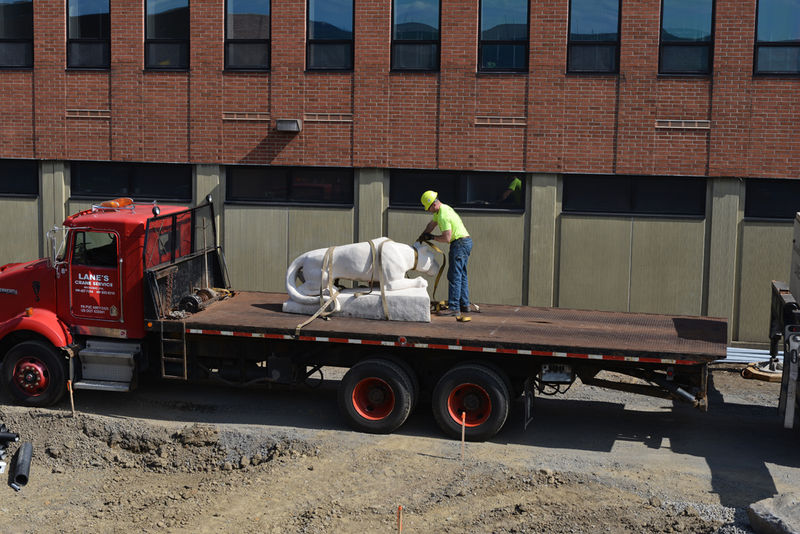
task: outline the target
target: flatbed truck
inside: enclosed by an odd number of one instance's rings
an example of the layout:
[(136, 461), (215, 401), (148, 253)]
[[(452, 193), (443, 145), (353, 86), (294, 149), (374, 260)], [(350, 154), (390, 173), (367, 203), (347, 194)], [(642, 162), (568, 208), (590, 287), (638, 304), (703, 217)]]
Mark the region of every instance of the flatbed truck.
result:
[(504, 427), (513, 401), (522, 400), (526, 426), (531, 420), (535, 395), (563, 393), (577, 378), (586, 384), (684, 401), (706, 411), (708, 364), (726, 357), (726, 319), (485, 304), (470, 323), (432, 315), (430, 323), (373, 320), (335, 316), (299, 327), (307, 317), (281, 312), (285, 294), (232, 290), (217, 235), (211, 199), (193, 208), (134, 203), (128, 199), (109, 201), (71, 216), (51, 235), (52, 251), (48, 259), (0, 267), (0, 377), (3, 385), (19, 403), (45, 407), (60, 401), (68, 388), (130, 392), (142, 373), (158, 374), (165, 381), (214, 380), (241, 385), (261, 383), (302, 384), (328, 366), (347, 368), (336, 393), (343, 416), (354, 429), (374, 433), (390, 433), (402, 426), (421, 399), (429, 401), (435, 420), (445, 435), (477, 441), (489, 439)]

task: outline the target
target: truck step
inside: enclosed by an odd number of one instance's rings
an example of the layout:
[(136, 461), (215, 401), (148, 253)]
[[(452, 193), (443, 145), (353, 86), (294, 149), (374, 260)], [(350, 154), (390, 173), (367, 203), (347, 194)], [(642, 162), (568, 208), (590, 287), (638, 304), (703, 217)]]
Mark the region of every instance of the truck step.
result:
[(81, 380), (73, 384), (74, 389), (105, 391), (128, 392), (130, 391), (130, 383), (98, 380)]
[(81, 363), (81, 376), (84, 381), (93, 382), (98, 381), (103, 382), (108, 381), (129, 384), (133, 376), (135, 364), (135, 356), (142, 350), (138, 343), (116, 342), (89, 340), (86, 347), (78, 352)]

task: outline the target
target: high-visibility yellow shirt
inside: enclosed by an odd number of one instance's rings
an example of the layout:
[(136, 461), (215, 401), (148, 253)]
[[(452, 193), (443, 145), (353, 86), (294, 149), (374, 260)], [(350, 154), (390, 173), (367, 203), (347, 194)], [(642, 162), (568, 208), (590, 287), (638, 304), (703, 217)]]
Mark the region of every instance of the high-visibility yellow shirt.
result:
[(437, 224), (439, 229), (443, 232), (450, 230), (451, 232), (451, 242), (464, 237), (469, 237), (469, 234), (459, 215), (448, 205), (442, 203), (438, 211), (433, 214), (433, 219)]

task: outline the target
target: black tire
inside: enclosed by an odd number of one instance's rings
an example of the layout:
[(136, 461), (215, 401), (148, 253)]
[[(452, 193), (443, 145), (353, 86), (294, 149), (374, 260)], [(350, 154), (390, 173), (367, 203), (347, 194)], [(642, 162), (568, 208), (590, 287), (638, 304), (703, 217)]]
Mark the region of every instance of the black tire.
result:
[(411, 365), (404, 360), (393, 355), (380, 355), (375, 358), (387, 359), (401, 368), (405, 372), (411, 386), (412, 400), (411, 412), (413, 413), (419, 399), (420, 386), (420, 382), (418, 377)]
[(67, 377), (66, 361), (55, 348), (48, 343), (39, 341), (25, 341), (11, 348), (5, 356), (2, 366), (2, 383), (11, 396), (21, 404), (29, 406), (41, 407), (53, 405), (61, 399), (66, 391)]
[(357, 430), (370, 433), (383, 434), (390, 433), (398, 428), (408, 419), (413, 403), (413, 383), (401, 366), (391, 361), (383, 359), (370, 359), (358, 363), (351, 368), (341, 380), (338, 391), (339, 406), (351, 426)]
[(508, 416), (510, 400), (508, 390), (504, 381), (495, 371), (485, 366), (476, 364), (463, 364), (446, 372), (438, 382), (433, 392), (432, 407), (434, 417), (438, 425), (445, 434), (456, 439), (461, 439), (461, 411), (466, 413), (465, 430), (465, 439), (469, 441), (483, 441), (489, 439), (498, 433), (503, 426)]

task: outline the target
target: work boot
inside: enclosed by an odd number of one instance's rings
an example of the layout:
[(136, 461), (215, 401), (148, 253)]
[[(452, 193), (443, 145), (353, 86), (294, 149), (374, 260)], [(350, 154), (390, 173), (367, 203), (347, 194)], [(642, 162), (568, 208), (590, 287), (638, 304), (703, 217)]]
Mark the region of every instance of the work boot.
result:
[(438, 316), (451, 317), (455, 317), (460, 315), (460, 312), (452, 309), (447, 308), (449, 309), (442, 309), (435, 313)]

